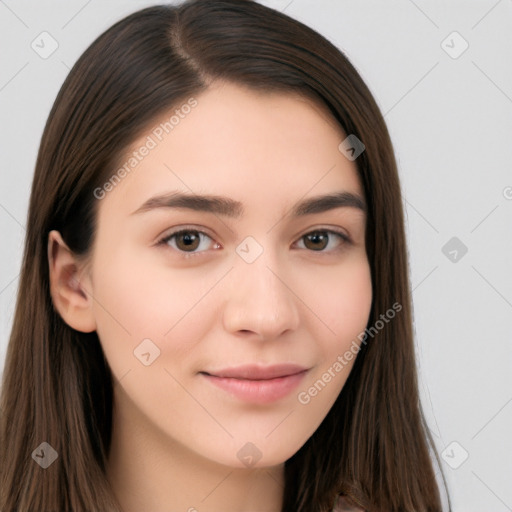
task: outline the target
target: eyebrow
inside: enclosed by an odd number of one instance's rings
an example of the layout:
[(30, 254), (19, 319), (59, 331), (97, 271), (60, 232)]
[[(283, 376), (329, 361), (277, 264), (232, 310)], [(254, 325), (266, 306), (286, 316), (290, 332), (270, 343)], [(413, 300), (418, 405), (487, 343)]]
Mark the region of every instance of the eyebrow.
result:
[[(230, 198), (216, 195), (201, 195), (185, 193), (177, 191), (149, 198), (131, 214), (138, 214), (162, 208), (183, 208), (226, 216), (239, 219), (243, 214), (244, 210), (243, 204)], [(291, 211), (291, 215), (297, 217), (325, 212), (336, 208), (345, 207), (354, 208), (366, 213), (367, 209), (366, 203), (360, 195), (345, 191), (316, 196), (300, 201), (294, 205)]]

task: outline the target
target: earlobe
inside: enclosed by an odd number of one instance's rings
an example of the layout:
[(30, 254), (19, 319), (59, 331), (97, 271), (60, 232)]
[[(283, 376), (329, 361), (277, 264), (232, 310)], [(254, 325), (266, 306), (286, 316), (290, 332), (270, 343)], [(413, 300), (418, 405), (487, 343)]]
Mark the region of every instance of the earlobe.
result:
[(64, 241), (58, 231), (52, 229), (48, 236), (48, 254), (50, 291), (54, 307), (66, 323), (72, 328), (82, 332), (91, 332), (97, 329), (93, 311), (93, 300), (90, 287), (90, 280), (86, 278), (82, 280), (80, 276), (80, 265), (75, 256)]

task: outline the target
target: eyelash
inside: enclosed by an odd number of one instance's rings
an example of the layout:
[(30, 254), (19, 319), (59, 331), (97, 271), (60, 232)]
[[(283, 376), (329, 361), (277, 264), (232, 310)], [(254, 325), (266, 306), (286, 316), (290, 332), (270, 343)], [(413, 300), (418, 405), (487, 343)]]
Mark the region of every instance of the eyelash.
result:
[[(185, 227), (165, 235), (163, 238), (159, 239), (156, 245), (165, 247), (166, 246), (187, 258), (199, 255), (207, 251), (183, 251), (177, 248), (171, 247), (167, 244), (170, 240), (181, 234), (193, 232), (199, 234), (200, 238), (207, 237), (214, 241), (207, 233), (198, 229), (191, 227)], [(336, 248), (329, 251), (321, 250), (317, 251), (305, 249), (313, 253), (326, 253), (326, 254), (338, 252), (342, 249), (344, 245), (352, 243), (351, 239), (343, 232), (331, 229), (323, 228), (319, 228), (308, 232), (301, 236), (298, 240), (303, 240), (308, 235), (316, 233), (335, 235), (341, 239), (341, 244)]]

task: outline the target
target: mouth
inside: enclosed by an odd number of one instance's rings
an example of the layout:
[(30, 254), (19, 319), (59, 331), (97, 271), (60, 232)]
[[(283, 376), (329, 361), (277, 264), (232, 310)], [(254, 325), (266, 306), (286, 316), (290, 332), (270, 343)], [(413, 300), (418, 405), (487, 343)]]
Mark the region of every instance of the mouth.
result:
[(223, 390), (232, 397), (249, 403), (262, 404), (274, 402), (289, 395), (295, 389), (310, 369), (297, 365), (285, 364), (265, 367), (254, 365), (249, 365), (222, 369), (217, 371), (199, 372), (209, 383)]
[(200, 372), (214, 377), (227, 378), (233, 378), (243, 380), (268, 380), (278, 378), (291, 376), (307, 370), (307, 368), (296, 364), (280, 364), (269, 366), (249, 365), (245, 365), (204, 372)]

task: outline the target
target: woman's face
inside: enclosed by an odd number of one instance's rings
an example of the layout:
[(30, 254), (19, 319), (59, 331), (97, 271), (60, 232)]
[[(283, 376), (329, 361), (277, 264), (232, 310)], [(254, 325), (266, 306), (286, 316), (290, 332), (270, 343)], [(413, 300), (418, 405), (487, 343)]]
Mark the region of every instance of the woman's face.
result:
[(365, 212), (355, 202), (325, 201), (302, 204), (326, 195), (349, 193), (364, 199), (355, 164), (337, 148), (346, 136), (320, 106), (293, 95), (281, 93), (259, 93), (228, 83), (218, 83), (179, 108), (168, 113), (137, 140), (126, 157), (127, 166), (100, 193), (97, 231), (88, 281), (81, 280), (91, 294), (91, 315), (115, 380), (115, 408), (120, 418), (164, 443), (176, 443), (202, 457), (233, 467), (276, 465), (291, 457), (320, 425), (342, 389), (354, 362), (343, 355), (361, 344), (356, 336), (366, 329), (372, 298), (370, 272), (365, 247)]

